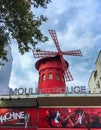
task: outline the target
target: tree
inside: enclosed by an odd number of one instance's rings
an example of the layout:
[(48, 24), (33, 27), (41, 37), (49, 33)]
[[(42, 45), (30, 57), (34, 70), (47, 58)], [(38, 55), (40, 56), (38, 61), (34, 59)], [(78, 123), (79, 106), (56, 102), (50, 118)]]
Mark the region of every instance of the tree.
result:
[(31, 48), (32, 46), (35, 50), (36, 48), (36, 44), (39, 42), (44, 42), (48, 40), (49, 39), (45, 36), (43, 34), (40, 29), (40, 27), (42, 24), (42, 23), (47, 21), (47, 19), (45, 16), (41, 15), (38, 17), (30, 10), (33, 8), (38, 8), (42, 7), (43, 8), (47, 8), (47, 4), (50, 4), (48, 3), (52, 1), (50, 0), (0, 0), (0, 58), (4, 60), (7, 60), (6, 55), (7, 55), (7, 51), (5, 49), (6, 46), (11, 43), (12, 39), (14, 39), (17, 41), (19, 50), (21, 53), (22, 54), (29, 51)]

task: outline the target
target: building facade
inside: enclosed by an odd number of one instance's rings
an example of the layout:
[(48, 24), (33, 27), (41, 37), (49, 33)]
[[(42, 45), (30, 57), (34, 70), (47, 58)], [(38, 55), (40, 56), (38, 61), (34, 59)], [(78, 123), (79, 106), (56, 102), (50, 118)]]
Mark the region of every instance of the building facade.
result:
[(4, 96), (0, 96), (0, 130), (101, 130), (101, 96), (100, 93), (98, 98), (98, 94), (76, 95), (54, 94), (44, 95), (45, 94), (41, 95), (14, 95)]
[(90, 93), (101, 93), (101, 50), (98, 55), (97, 59), (95, 63), (96, 67), (96, 70), (92, 72), (88, 83)]
[(0, 58), (0, 62), (4, 64), (5, 65), (0, 65), (0, 95), (3, 95), (8, 94), (9, 88), (10, 75), (11, 75), (12, 64), (13, 58), (12, 59), (11, 48), (9, 44), (5, 49), (9, 52), (7, 54), (8, 62), (2, 61)]

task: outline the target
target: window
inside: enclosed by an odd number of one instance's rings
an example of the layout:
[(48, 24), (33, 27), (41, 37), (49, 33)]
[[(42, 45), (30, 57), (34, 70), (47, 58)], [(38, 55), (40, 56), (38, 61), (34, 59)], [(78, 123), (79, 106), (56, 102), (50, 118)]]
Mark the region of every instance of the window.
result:
[(59, 80), (60, 80), (60, 75), (58, 74), (56, 74), (56, 79)]
[(46, 79), (46, 75), (44, 73), (42, 76), (42, 81)]
[(65, 82), (64, 77), (62, 77), (62, 82)]
[(39, 76), (39, 83), (41, 80), (41, 76)]
[(50, 73), (49, 72), (48, 79), (52, 80), (53, 79), (53, 75), (54, 74)]
[(94, 74), (94, 80), (96, 80), (97, 74), (97, 69)]
[(98, 89), (99, 87), (100, 89), (100, 84), (98, 80), (96, 85)]

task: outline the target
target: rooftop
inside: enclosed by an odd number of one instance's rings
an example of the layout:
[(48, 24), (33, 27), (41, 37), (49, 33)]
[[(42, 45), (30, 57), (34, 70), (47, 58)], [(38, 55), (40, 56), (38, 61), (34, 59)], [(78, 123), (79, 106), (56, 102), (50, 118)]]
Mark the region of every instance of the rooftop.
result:
[(42, 94), (38, 95), (14, 95), (0, 96), (0, 108), (9, 107), (9, 108), (14, 107), (32, 107), (36, 108), (40, 107), (38, 108), (47, 107), (73, 107), (71, 106), (76, 107), (101, 107), (101, 94), (72, 94), (74, 95), (70, 94)]

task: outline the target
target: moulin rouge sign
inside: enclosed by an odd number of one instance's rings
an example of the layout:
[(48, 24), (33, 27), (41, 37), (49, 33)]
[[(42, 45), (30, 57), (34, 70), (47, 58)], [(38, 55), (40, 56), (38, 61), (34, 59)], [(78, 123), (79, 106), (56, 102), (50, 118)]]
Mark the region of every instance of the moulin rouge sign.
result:
[[(31, 95), (35, 94), (35, 92), (33, 88), (15, 88), (14, 91), (11, 87), (9, 93), (11, 95)], [(69, 87), (65, 88), (64, 92), (66, 93), (64, 94), (83, 94), (87, 93), (86, 86), (70, 86), (72, 87), (67, 88)], [(57, 93), (60, 92), (58, 93), (62, 94), (62, 91), (60, 91), (64, 88), (59, 88), (57, 89)], [(41, 92), (44, 90), (39, 89), (41, 90), (38, 89), (39, 92), (40, 90), (40, 94), (44, 94)], [(55, 90), (54, 88), (54, 92), (55, 94)], [(50, 90), (49, 89), (49, 91), (50, 91)]]

